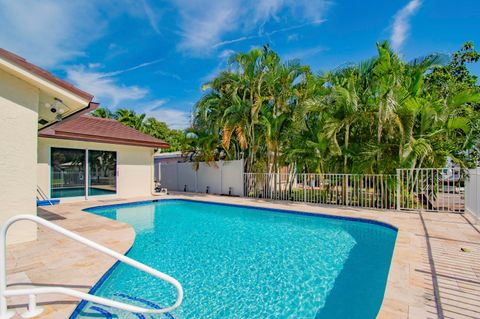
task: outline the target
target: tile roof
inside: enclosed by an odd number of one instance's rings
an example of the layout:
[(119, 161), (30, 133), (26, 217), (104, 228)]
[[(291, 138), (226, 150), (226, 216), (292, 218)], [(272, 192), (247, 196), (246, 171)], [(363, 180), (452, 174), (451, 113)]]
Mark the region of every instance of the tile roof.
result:
[(0, 58), (2, 58), (30, 72), (41, 78), (54, 84), (88, 101), (92, 101), (93, 95), (90, 94), (73, 86), (73, 85), (55, 76), (49, 72), (29, 62), (25, 59), (17, 55), (2, 48), (0, 48)]
[(140, 146), (156, 148), (168, 148), (169, 144), (161, 140), (140, 132), (135, 129), (120, 123), (115, 120), (95, 117), (88, 115), (83, 115), (78, 117), (60, 122), (39, 131), (39, 137), (41, 137), (96, 142)]

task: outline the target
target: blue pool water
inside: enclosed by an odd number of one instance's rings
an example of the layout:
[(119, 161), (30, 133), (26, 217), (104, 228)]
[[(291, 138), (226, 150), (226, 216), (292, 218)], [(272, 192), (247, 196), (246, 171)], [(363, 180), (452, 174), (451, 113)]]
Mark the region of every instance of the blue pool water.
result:
[[(89, 209), (92, 213), (131, 224), (135, 229), (137, 235), (133, 246), (127, 255), (178, 279), (184, 287), (185, 297), (181, 307), (168, 314), (159, 315), (133, 314), (89, 303), (82, 304), (72, 317), (83, 318), (171, 318), (179, 319), (274, 318), (318, 319), (341, 318), (375, 318), (381, 305), (397, 231), (394, 228), (374, 223), (244, 207), (239, 207), (180, 200), (163, 201), (101, 207)], [(111, 272), (94, 294), (149, 307), (166, 307), (176, 300), (176, 291), (173, 287), (131, 267), (120, 263)]]
[[(51, 190), (51, 196), (52, 198), (75, 197), (85, 196), (85, 188), (83, 187), (71, 187), (69, 188), (55, 188)], [(91, 196), (104, 195), (112, 195), (116, 194), (116, 192), (112, 190), (105, 189), (92, 187), (89, 187), (89, 195)]]

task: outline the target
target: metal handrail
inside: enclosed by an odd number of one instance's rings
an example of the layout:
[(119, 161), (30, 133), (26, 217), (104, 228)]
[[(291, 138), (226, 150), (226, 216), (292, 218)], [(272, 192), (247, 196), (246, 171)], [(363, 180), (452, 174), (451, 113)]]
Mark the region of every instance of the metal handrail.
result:
[[(53, 203), (48, 197), (42, 189), (37, 185), (37, 194), (39, 194), (41, 199), (41, 200), (48, 201), (50, 205), (54, 205)], [(37, 198), (38, 200), (38, 195)]]
[(38, 185), (37, 188), (37, 192), (40, 196), (42, 200), (46, 200), (47, 198), (46, 194), (43, 191)]
[[(170, 276), (119, 253), (57, 225), (37, 216), (31, 215), (18, 215), (11, 218), (5, 222), (1, 229), (0, 248), (0, 319), (10, 319), (15, 313), (12, 311), (8, 311), (6, 297), (27, 295), (29, 296), (28, 311), (21, 315), (25, 318), (30, 318), (41, 313), (43, 309), (36, 307), (36, 295), (43, 294), (50, 294), (54, 293), (67, 295), (103, 305), (108, 306), (127, 311), (138, 313), (146, 313), (159, 314), (169, 312), (180, 306), (183, 299), (183, 289), (181, 285), (177, 280)], [(124, 303), (78, 291), (73, 289), (55, 286), (19, 289), (11, 289), (7, 290), (6, 281), (6, 237), (9, 226), (21, 220), (29, 220), (48, 228), (67, 237), (114, 258), (122, 262), (152, 275), (173, 285), (177, 291), (177, 300), (172, 306), (161, 309), (149, 309)]]

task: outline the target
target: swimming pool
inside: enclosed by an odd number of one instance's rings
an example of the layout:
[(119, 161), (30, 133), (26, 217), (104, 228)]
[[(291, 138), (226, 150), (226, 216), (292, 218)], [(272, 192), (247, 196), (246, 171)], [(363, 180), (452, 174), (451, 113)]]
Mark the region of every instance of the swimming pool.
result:
[[(155, 202), (147, 202), (92, 208), (86, 211), (131, 224), (136, 232), (136, 240), (127, 255), (176, 278), (184, 286), (185, 296), (182, 305), (171, 313), (156, 316), (126, 313), (115, 309), (83, 302), (77, 308), (71, 318), (200, 318), (205, 319), (212, 318), (375, 318), (381, 305), (397, 232), (393, 227), (373, 222), (248, 207), (180, 200), (162, 200)], [(94, 294), (149, 307), (164, 307), (173, 303), (177, 294), (173, 287), (133, 268), (120, 263), (111, 270), (94, 289)]]
[[(52, 189), (51, 194), (52, 198), (75, 197), (85, 196), (85, 188), (83, 187), (71, 187), (69, 188), (56, 188)], [(112, 195), (116, 194), (116, 191), (107, 189), (93, 187), (89, 187), (88, 191), (89, 195), (89, 196), (106, 195)]]

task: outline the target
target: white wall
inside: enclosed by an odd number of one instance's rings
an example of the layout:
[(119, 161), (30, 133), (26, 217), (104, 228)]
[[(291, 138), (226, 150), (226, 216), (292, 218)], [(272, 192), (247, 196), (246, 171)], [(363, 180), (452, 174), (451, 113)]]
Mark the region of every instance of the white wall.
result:
[(153, 184), (153, 149), (145, 147), (100, 143), (44, 138), (39, 138), (38, 153), (38, 185), (50, 198), (50, 147), (56, 147), (111, 151), (117, 151), (117, 193), (116, 197), (127, 198), (132, 197), (147, 196), (151, 195)]
[[(36, 172), (37, 154), (37, 130), (39, 95), (39, 90), (33, 86), (11, 75), (0, 69), (0, 142), (0, 225), (12, 216), (20, 214), (36, 214), (36, 204), (35, 199), (37, 180)], [(14, 225), (9, 232), (8, 244), (36, 239), (36, 225), (28, 222), (22, 222)]]
[(219, 161), (208, 165), (204, 163), (199, 164), (198, 170), (195, 170), (193, 163), (181, 163), (159, 164), (161, 186), (173, 191), (184, 191), (185, 185), (188, 192), (194, 192), (205, 193), (208, 185), (210, 194), (228, 194), (231, 187), (232, 195), (243, 196), (243, 160), (237, 160), (235, 161)]
[(197, 192), (205, 193), (209, 186), (209, 193), (214, 194), (222, 194), (229, 193), (222, 190), (222, 183), (221, 185), (222, 180), (221, 176), (223, 173), (223, 167), (222, 163), (216, 162), (214, 167), (214, 164), (208, 165), (204, 163), (200, 163), (199, 168), (197, 172)]
[(466, 179), (465, 186), (465, 209), (475, 216), (480, 220), (480, 168), (476, 168), (478, 169), (473, 169), (469, 170), (469, 178)]
[(186, 190), (191, 192), (194, 191), (196, 192), (199, 188), (197, 184), (197, 179), (198, 177), (196, 172), (192, 168), (192, 163), (182, 163), (177, 166), (177, 174), (176, 172), (177, 178), (177, 189), (183, 191), (186, 185)]

